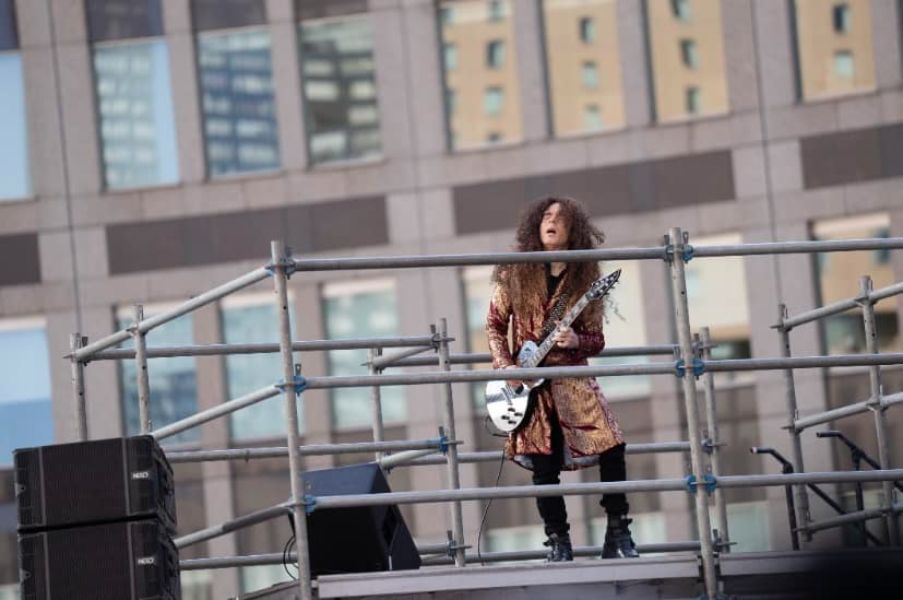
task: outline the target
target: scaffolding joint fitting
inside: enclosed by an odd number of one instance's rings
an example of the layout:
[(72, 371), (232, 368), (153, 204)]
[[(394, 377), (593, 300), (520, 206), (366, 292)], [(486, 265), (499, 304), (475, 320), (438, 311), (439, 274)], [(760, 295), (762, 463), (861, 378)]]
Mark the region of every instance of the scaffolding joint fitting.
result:
[(439, 451), (443, 454), (447, 454), (450, 447), (449, 437), (443, 433), (438, 439), (438, 444), (437, 446)]
[[(717, 478), (709, 472), (703, 476), (702, 485), (708, 495), (713, 494), (717, 485)], [(700, 484), (694, 474), (691, 474), (686, 477), (686, 483), (689, 494), (695, 494)]]
[[(699, 378), (705, 371), (705, 365), (703, 361), (697, 357), (694, 357), (692, 364), (692, 372), (695, 378)], [(679, 359), (675, 364), (675, 376), (679, 378), (684, 378), (686, 375), (686, 364), (683, 359)]]
[(316, 509), (317, 499), (314, 495), (305, 494), (302, 498), (301, 504), (304, 508), (306, 514), (312, 514)]
[(294, 390), (296, 395), (300, 395), (307, 387), (307, 382), (306, 378), (299, 374), (293, 375), (292, 382), (287, 383), (284, 381), (280, 381), (274, 386), (282, 390), (283, 390), (287, 387), (292, 387)]
[(682, 256), (683, 263), (687, 263), (694, 258), (695, 252), (693, 245), (685, 244), (683, 247)]
[(277, 269), (281, 267), (284, 271), (287, 279), (290, 279), (292, 275), (296, 272), (297, 266), (293, 258), (291, 258), (291, 251), (287, 247), (286, 252), (287, 256), (282, 257), (276, 262), (268, 264), (264, 269), (272, 276), (274, 276)]

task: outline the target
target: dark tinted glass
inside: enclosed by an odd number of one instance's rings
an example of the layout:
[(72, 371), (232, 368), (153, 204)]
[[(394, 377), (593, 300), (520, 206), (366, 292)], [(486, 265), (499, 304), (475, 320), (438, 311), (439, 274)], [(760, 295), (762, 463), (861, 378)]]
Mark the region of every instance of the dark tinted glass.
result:
[(265, 0), (192, 0), (192, 10), (195, 29), (200, 31), (258, 25), (266, 22)]
[(364, 12), (368, 11), (367, 0), (295, 0), (296, 16), (301, 20), (337, 16)]
[(90, 39), (94, 42), (110, 40), (149, 37), (162, 35), (163, 31), (161, 7), (161, 0), (86, 0), (86, 15)]
[(0, 0), (0, 51), (17, 48), (19, 44), (15, 17), (14, 4), (14, 0)]

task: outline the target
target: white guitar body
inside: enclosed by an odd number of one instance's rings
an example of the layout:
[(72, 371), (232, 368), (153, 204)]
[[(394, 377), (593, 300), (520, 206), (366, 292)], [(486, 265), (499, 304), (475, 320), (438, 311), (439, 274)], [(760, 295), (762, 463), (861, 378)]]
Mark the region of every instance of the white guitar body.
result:
[[(507, 434), (514, 431), (524, 420), (529, 403), (530, 391), (541, 384), (544, 380), (538, 380), (529, 387), (522, 385), (514, 389), (505, 381), (491, 381), (487, 383), (485, 394), (485, 401), (487, 412), (496, 427)], [(517, 362), (519, 367), (524, 367), (530, 363), (539, 347), (532, 341), (526, 341), (518, 354)]]
[[(502, 432), (511, 433), (518, 429), (525, 421), (529, 409), (530, 391), (544, 382), (543, 378), (512, 389), (505, 381), (491, 381), (487, 383), (485, 394), (485, 404), (490, 418), (495, 426)], [(554, 330), (538, 345), (532, 341), (525, 342), (519, 352), (517, 359), (518, 368), (534, 368), (538, 366), (555, 344), (554, 339), (558, 332), (570, 326), (588, 304), (593, 301), (602, 298), (618, 281), (621, 271), (619, 269), (609, 275), (593, 282), (590, 288), (559, 322)]]

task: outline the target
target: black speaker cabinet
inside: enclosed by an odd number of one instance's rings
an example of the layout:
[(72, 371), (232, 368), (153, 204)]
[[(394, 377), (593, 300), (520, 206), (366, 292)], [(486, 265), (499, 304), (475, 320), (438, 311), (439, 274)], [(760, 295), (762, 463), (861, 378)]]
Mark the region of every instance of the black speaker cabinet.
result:
[(18, 528), (22, 532), (148, 517), (158, 518), (171, 532), (175, 532), (176, 516), (172, 470), (161, 449), (152, 436), (136, 436), (21, 449), (14, 451)]
[(165, 527), (156, 518), (138, 521), (126, 521), (32, 533), (20, 534), (19, 541), (21, 598), (25, 600), (180, 600), (178, 554)]
[[(397, 507), (392, 505), (333, 509), (318, 509), (307, 515), (311, 570), (313, 576), (340, 573), (416, 569), (421, 565), (419, 553)], [(320, 496), (385, 493), (391, 491), (382, 472), (376, 464), (362, 464), (338, 468), (306, 472), (302, 475), (306, 495)]]

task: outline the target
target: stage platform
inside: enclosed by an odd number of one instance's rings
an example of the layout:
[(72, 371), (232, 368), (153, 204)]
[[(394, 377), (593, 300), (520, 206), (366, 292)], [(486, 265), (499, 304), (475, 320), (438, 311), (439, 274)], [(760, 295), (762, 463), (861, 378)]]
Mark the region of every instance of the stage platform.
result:
[[(319, 599), (370, 600), (538, 600), (549, 598), (573, 600), (597, 600), (608, 597), (622, 600), (699, 598), (703, 593), (699, 560), (695, 554), (611, 560), (579, 559), (573, 563), (549, 564), (538, 562), (484, 566), (477, 564), (464, 567), (426, 567), (416, 571), (406, 571), (323, 576), (317, 579), (315, 591)], [(733, 598), (832, 598), (826, 593), (843, 591), (844, 582), (856, 583), (868, 598), (903, 598), (903, 549), (869, 549), (826, 552), (779, 552), (726, 554), (718, 557), (718, 565), (726, 594)], [(242, 596), (241, 600), (291, 600), (296, 598), (297, 586), (290, 583)]]

